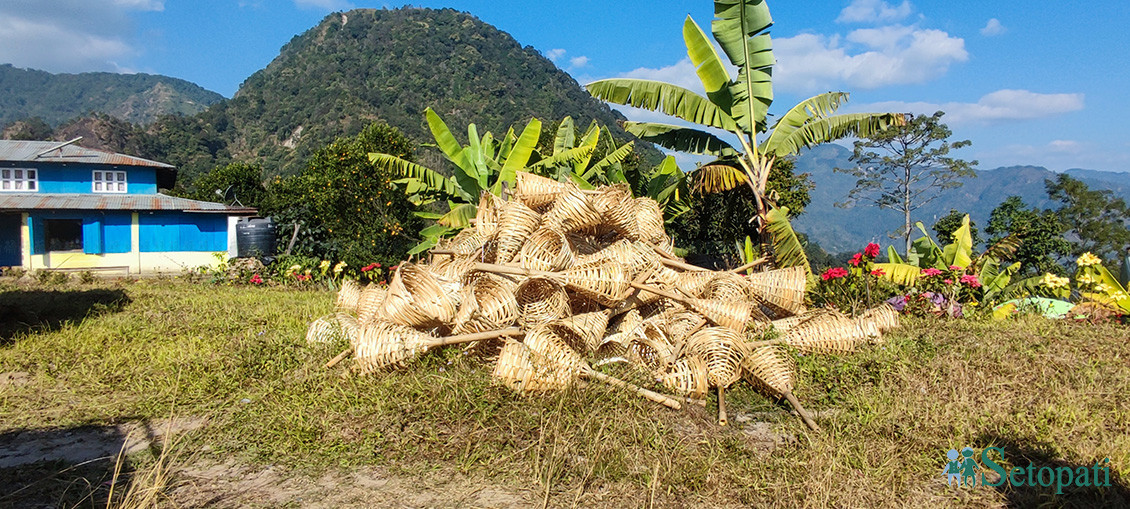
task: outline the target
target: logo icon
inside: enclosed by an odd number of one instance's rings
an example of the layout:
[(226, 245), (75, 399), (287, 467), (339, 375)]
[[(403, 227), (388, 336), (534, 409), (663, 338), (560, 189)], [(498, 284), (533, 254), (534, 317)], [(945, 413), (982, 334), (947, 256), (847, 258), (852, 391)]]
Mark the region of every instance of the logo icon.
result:
[(953, 486), (955, 482), (960, 486), (975, 487), (977, 482), (976, 477), (976, 471), (980, 468), (973, 456), (975, 452), (969, 447), (964, 447), (960, 453), (955, 449), (950, 449), (946, 455), (949, 461), (945, 465), (943, 469), (943, 474), (947, 477), (947, 486)]

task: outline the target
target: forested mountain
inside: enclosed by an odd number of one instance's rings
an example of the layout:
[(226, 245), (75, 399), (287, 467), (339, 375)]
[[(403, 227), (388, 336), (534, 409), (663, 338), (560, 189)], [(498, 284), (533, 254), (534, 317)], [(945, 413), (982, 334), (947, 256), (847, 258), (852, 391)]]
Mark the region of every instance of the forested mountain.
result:
[[(868, 242), (880, 242), (885, 246), (892, 242), (888, 235), (902, 225), (902, 214), (893, 210), (881, 210), (860, 204), (852, 208), (837, 208), (836, 203), (843, 202), (857, 179), (853, 176), (832, 171), (835, 167), (851, 168), (851, 151), (839, 145), (827, 144), (803, 152), (796, 161), (796, 172), (808, 172), (815, 187), (811, 192), (811, 202), (793, 224), (798, 231), (805, 233), (827, 251), (833, 253), (859, 249)], [(1030, 166), (1014, 166), (978, 171), (976, 178), (966, 179), (962, 187), (947, 190), (912, 216), (913, 220), (923, 222), (929, 229), (937, 219), (946, 215), (951, 209), (970, 214), (972, 220), (982, 227), (987, 224), (990, 212), (1010, 195), (1019, 195), (1028, 206), (1047, 208), (1054, 206), (1046, 192), (1044, 182), (1056, 174), (1042, 167)], [(1118, 196), (1130, 200), (1130, 174), (1087, 170), (1066, 170), (1068, 174), (1079, 179), (1094, 189), (1110, 189)]]
[(548, 123), (570, 114), (582, 127), (594, 118), (624, 136), (615, 124), (620, 117), (600, 101), (593, 99), (569, 76), (533, 48), (520, 46), (510, 35), (468, 14), (449, 9), (439, 10), (404, 8), (392, 10), (361, 9), (328, 15), (320, 24), (290, 41), (267, 67), (246, 79), (233, 99), (208, 112), (226, 121), (232, 157), (244, 160), (261, 158), (268, 171), (284, 174), (294, 173), (309, 154), (338, 136), (356, 134), (367, 124), (379, 119), (399, 128), (418, 143), (432, 141), (423, 118), (424, 109), (431, 106), (456, 133), (465, 132), (467, 123), (476, 123), (480, 133), (489, 130), (501, 135), (512, 124), (519, 130), (532, 115)]
[(105, 113), (119, 119), (138, 124), (148, 124), (165, 114), (195, 114), (224, 99), (221, 95), (184, 80), (164, 76), (145, 74), (123, 74), (100, 72), (73, 74), (54, 74), (37, 70), (15, 68), (9, 64), (0, 65), (0, 127), (21, 119), (38, 117), (52, 126), (56, 126), (75, 117), (93, 112)]

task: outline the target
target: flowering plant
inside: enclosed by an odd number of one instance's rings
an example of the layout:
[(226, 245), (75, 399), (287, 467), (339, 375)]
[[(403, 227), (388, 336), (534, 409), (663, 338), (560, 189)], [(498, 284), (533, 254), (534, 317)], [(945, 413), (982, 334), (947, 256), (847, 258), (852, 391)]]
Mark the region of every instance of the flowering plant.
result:
[(862, 251), (854, 254), (847, 262), (850, 267), (832, 267), (825, 270), (820, 276), (820, 280), (810, 294), (815, 305), (838, 308), (845, 312), (855, 314), (863, 309), (871, 307), (874, 303), (891, 293), (892, 284), (881, 279), (886, 272), (875, 266), (874, 261), (880, 251), (880, 245), (870, 242)]

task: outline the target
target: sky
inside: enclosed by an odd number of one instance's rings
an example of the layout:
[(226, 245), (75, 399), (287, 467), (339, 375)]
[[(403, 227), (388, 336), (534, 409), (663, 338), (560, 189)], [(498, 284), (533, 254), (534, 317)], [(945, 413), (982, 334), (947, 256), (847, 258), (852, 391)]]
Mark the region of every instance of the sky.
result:
[[(893, 111), (921, 114), (943, 109), (954, 140), (971, 139), (973, 145), (957, 155), (978, 161), (980, 170), (1013, 165), (1039, 165), (1057, 171), (1074, 168), (1130, 172), (1130, 140), (1119, 127), (1130, 114), (1130, 103), (1123, 94), (1130, 72), (1123, 57), (1130, 48), (1130, 1), (1087, 2), (1011, 1), (770, 0), (774, 53), (779, 63), (774, 70), (775, 101), (769, 113), (782, 113), (805, 98), (827, 91), (847, 91), (852, 97), (840, 112)], [(354, 8), (395, 8), (406, 4), (353, 0), (0, 0), (0, 63), (55, 72), (143, 72), (183, 78), (230, 98), (248, 76), (267, 65), (286, 42), (317, 24), (327, 13)], [(512, 35), (521, 44), (535, 48), (583, 84), (599, 79), (623, 76), (662, 80), (701, 90), (682, 44), (681, 27), (688, 14), (708, 32), (714, 4), (706, 0), (526, 2), (504, 0), (422, 1), (410, 5), (466, 11)], [(653, 113), (617, 107), (632, 120), (665, 120)]]

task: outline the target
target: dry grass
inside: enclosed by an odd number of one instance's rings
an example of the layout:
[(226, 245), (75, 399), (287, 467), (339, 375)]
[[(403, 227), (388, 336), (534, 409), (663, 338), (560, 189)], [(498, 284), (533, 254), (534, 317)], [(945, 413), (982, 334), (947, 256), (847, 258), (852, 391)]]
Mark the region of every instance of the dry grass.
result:
[[(104, 288), (122, 291), (129, 299), (119, 307), (15, 333), (0, 350), (0, 373), (20, 372), (25, 382), (0, 387), (0, 442), (21, 430), (67, 430), (78, 426), (160, 418), (174, 406), (180, 415), (209, 416), (210, 425), (188, 435), (176, 449), (182, 463), (233, 458), (246, 465), (276, 465), (298, 473), (345, 472), (377, 466), (392, 476), (426, 479), (435, 471), (533, 493), (529, 501), (555, 506), (589, 505), (625, 506), (750, 505), (871, 507), (917, 505), (998, 506), (1119, 504), (1130, 501), (1125, 484), (1130, 467), (1130, 330), (1120, 326), (1075, 324), (1035, 319), (1005, 322), (913, 321), (886, 342), (849, 357), (801, 357), (802, 378), (797, 393), (826, 432), (814, 436), (784, 407), (740, 386), (727, 393), (732, 426), (719, 429), (712, 421), (713, 408), (677, 412), (596, 384), (547, 396), (523, 397), (492, 385), (484, 363), (450, 348), (424, 357), (403, 370), (372, 377), (345, 379), (320, 367), (341, 345), (307, 346), (302, 342), (306, 323), (330, 310), (332, 293), (187, 285), (176, 281), (147, 281)], [(1010, 465), (1087, 465), (1109, 457), (1116, 485), (1108, 490), (1075, 490), (1054, 498), (1051, 489), (949, 489), (940, 473), (946, 449), (1001, 446)], [(171, 480), (147, 484), (176, 499), (176, 463), (137, 459), (141, 469), (160, 464)], [(0, 305), (19, 305), (21, 288), (0, 286)], [(0, 482), (28, 482), (27, 476), (0, 467)], [(38, 465), (45, 472), (66, 464)]]

